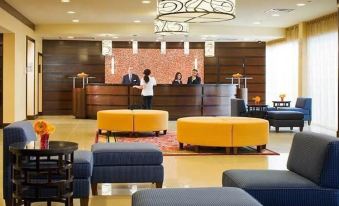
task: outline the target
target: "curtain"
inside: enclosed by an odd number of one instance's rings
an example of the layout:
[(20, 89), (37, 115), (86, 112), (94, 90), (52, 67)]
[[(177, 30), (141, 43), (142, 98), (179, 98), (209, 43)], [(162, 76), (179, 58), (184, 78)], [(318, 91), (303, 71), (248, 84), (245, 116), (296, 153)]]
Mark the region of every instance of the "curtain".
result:
[(332, 14), (307, 23), (306, 26), (306, 39), (307, 43), (306, 58), (306, 66), (304, 70), (305, 80), (305, 92), (306, 96), (311, 97), (313, 102), (312, 114), (313, 122), (312, 124), (331, 130), (336, 131), (338, 124), (338, 29), (337, 14)]
[(279, 95), (282, 94), (286, 94), (285, 100), (290, 100), (293, 106), (298, 95), (298, 63), (299, 65), (298, 56), (299, 52), (298, 33), (298, 26), (294, 26), (286, 29), (286, 38), (280, 40), (269, 42), (267, 43), (266, 54), (266, 98), (268, 104), (272, 104), (272, 101), (276, 100), (280, 100)]

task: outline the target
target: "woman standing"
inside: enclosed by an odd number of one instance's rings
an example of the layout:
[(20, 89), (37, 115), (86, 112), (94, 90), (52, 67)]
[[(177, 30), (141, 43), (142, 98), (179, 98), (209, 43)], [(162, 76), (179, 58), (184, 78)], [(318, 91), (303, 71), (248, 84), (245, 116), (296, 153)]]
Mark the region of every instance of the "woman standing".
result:
[(156, 86), (156, 82), (155, 78), (150, 76), (151, 72), (151, 70), (149, 69), (145, 69), (143, 73), (144, 75), (144, 76), (140, 83), (140, 86), (133, 86), (133, 88), (141, 89), (142, 90), (141, 95), (143, 96), (144, 108), (145, 109), (151, 109), (152, 107), (152, 98), (154, 94), (153, 89), (154, 86)]
[(172, 81), (172, 85), (182, 85), (182, 74), (179, 72), (178, 71), (175, 75), (175, 79)]

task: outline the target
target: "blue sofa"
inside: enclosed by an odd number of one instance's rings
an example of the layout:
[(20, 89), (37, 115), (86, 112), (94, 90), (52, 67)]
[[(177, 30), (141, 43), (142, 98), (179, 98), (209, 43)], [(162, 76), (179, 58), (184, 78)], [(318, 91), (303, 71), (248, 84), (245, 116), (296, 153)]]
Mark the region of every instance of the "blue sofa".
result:
[(265, 206), (339, 206), (339, 140), (335, 137), (307, 132), (309, 133), (299, 133), (295, 135), (292, 145), (287, 165), (288, 171), (270, 170), (231, 170), (223, 172), (223, 187), (237, 187), (245, 190)]
[(308, 98), (300, 97), (297, 99), (295, 107), (279, 108), (279, 110), (288, 111), (296, 111), (300, 112), (304, 114), (304, 121), (308, 121), (308, 125), (311, 125), (312, 117), (312, 98)]
[[(9, 145), (18, 142), (36, 141), (36, 136), (31, 123), (27, 121), (22, 121), (20, 122), (16, 122), (4, 128), (3, 141), (3, 197), (5, 200), (7, 206), (12, 206), (12, 195), (11, 172), (11, 165), (10, 158)], [(90, 177), (92, 176), (93, 160), (92, 153), (89, 151), (76, 151), (74, 154), (74, 163), (73, 167), (74, 181), (73, 189), (74, 193), (74, 198), (80, 198), (80, 202), (81, 206), (86, 206), (88, 205), (90, 190)]]

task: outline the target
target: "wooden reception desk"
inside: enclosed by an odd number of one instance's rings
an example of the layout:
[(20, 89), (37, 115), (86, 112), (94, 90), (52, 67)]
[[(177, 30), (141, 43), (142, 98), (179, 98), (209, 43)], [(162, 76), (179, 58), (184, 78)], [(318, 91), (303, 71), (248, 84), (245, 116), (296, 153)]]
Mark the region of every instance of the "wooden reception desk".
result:
[[(204, 85), (181, 85), (177, 86), (173, 85), (158, 85), (154, 88), (153, 109), (167, 110), (169, 113), (171, 121), (181, 117), (192, 116), (230, 116), (230, 99), (235, 97), (236, 93), (236, 86), (229, 84), (206, 84)], [(85, 89), (85, 99), (80, 99), (81, 103), (73, 104), (74, 105), (83, 105), (85, 109), (86, 118), (96, 119), (97, 111), (111, 109), (127, 109), (131, 105), (142, 105), (142, 100), (139, 89), (134, 89), (130, 86), (123, 85), (101, 84), (88, 84)], [(75, 111), (79, 111), (76, 108)]]

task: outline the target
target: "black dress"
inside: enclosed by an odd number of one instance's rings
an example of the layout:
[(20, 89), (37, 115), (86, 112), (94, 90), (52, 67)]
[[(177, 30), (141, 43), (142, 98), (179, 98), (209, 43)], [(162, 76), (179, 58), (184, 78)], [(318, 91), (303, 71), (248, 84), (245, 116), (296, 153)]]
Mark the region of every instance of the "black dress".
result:
[(182, 85), (182, 81), (180, 80), (173, 80), (172, 83), (172, 85)]

